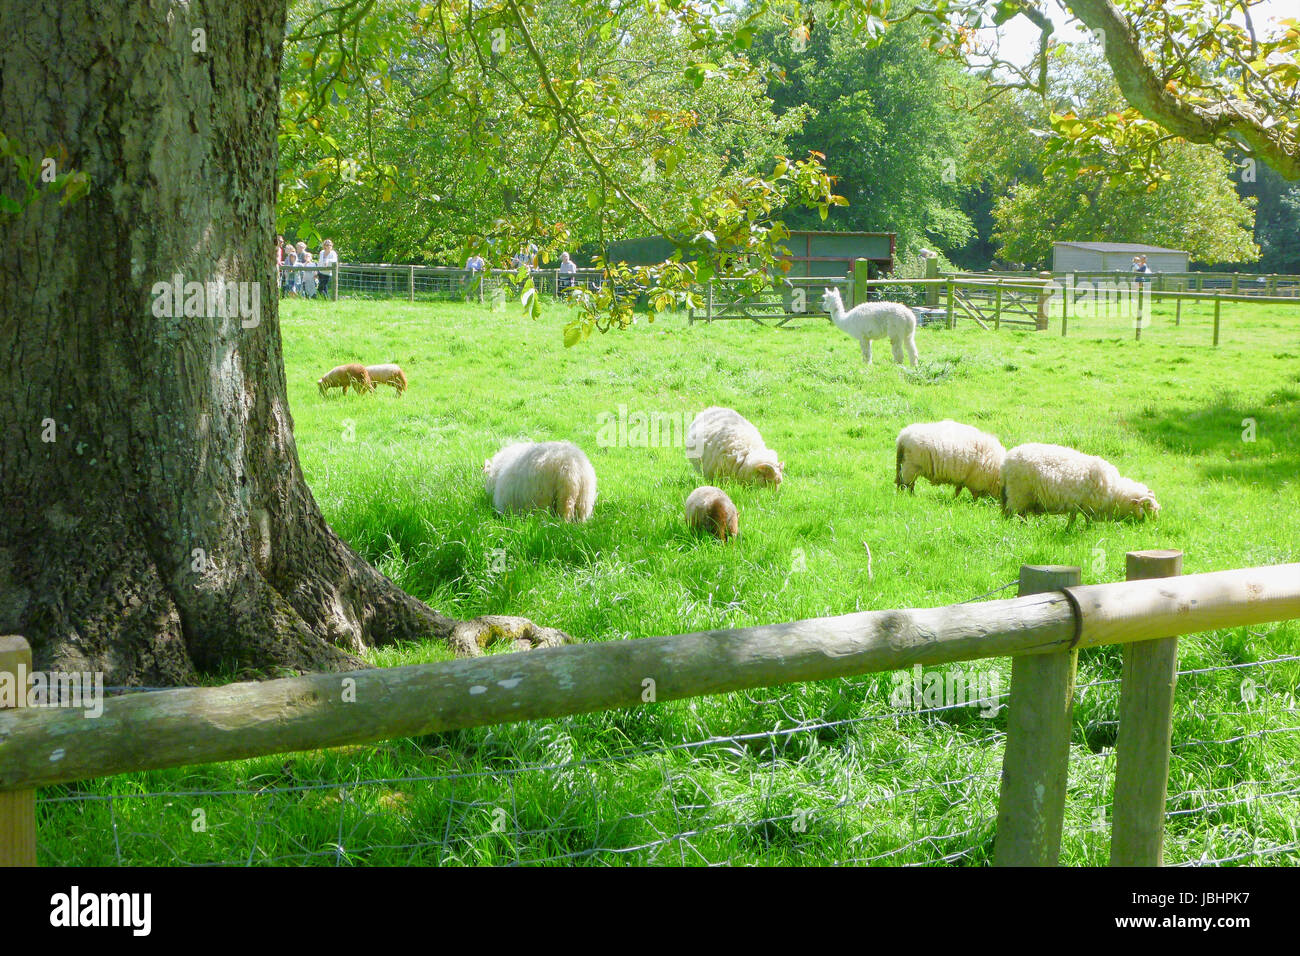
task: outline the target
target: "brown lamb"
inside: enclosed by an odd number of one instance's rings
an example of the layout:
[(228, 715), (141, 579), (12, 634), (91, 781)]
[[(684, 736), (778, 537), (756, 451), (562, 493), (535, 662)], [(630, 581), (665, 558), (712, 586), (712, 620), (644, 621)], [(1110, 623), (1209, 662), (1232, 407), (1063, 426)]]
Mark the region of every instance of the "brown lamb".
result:
[(338, 366), (328, 372), (318, 380), (318, 389), (323, 398), (327, 393), (327, 389), (341, 387), (345, 395), (350, 384), (359, 393), (363, 391), (373, 392), (375, 387), (365, 366), (357, 363), (352, 363)]
[(685, 508), (687, 524), (694, 529), (706, 531), (725, 542), (728, 538), (738, 535), (738, 513), (734, 504), (726, 493), (714, 486), (701, 486), (693, 491), (687, 499)]
[(377, 386), (381, 384), (388, 384), (394, 387), (400, 397), (407, 389), (407, 379), (402, 369), (396, 363), (367, 366), (366, 370), (373, 384)]

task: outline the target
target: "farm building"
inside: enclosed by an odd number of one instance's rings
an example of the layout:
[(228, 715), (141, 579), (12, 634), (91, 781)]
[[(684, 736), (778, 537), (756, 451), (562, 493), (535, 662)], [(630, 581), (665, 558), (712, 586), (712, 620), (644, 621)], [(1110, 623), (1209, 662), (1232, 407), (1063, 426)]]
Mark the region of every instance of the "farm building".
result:
[[(843, 277), (851, 272), (854, 260), (861, 258), (869, 260), (872, 275), (886, 274), (892, 271), (896, 237), (893, 233), (859, 232), (794, 231), (782, 244), (789, 254), (782, 257), (791, 262), (790, 276), (812, 276)], [(648, 265), (661, 262), (673, 253), (674, 247), (670, 241), (661, 237), (610, 242), (606, 248), (606, 259), (611, 262), (621, 260), (633, 265)]]
[(1138, 243), (1057, 241), (1053, 245), (1053, 258), (1052, 271), (1057, 272), (1094, 271), (1131, 271), (1133, 256), (1147, 255), (1147, 264), (1153, 272), (1188, 272), (1188, 252)]

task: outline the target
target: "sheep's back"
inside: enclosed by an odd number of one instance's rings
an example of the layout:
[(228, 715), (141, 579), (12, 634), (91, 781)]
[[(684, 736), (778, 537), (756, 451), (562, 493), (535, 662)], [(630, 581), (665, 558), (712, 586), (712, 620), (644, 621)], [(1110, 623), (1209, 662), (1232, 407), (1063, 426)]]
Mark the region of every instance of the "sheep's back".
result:
[(577, 446), (567, 442), (546, 442), (515, 445), (502, 451), (506, 458), (498, 467), (488, 467), (494, 485), (491, 489), (495, 509), (502, 513), (540, 509), (552, 510), (562, 515), (567, 503), (573, 503), (572, 518), (584, 521), (592, 512), (596, 495), (596, 476), (589, 459)]
[(1013, 448), (1008, 454), (1001, 473), (1008, 500), (1036, 506), (1047, 513), (1062, 513), (1080, 509), (1101, 510), (1109, 499), (1107, 490), (1111, 473), (1118, 479), (1118, 471), (1105, 460), (1062, 446), (1031, 443)]
[(751, 453), (765, 451), (766, 447), (760, 434), (755, 426), (734, 410), (720, 407), (712, 407), (697, 415), (687, 430), (687, 457), (705, 477), (738, 476), (742, 464)]
[(997, 438), (974, 427), (946, 419), (942, 422), (913, 424), (900, 431), (897, 442), (905, 461), (915, 467), (932, 483), (965, 485), (997, 494), (1001, 483), (1001, 470), (1005, 457), (1005, 450)]

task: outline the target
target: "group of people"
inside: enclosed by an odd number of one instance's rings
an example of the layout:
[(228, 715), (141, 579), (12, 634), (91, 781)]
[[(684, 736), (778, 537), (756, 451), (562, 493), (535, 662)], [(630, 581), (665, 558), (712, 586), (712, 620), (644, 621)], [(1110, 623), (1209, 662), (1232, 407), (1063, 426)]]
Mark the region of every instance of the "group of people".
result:
[[(577, 269), (568, 252), (561, 252), (557, 268), (558, 273), (557, 290), (561, 290), (571, 287), (575, 280)], [(538, 269), (536, 261), (538, 250), (536, 244), (529, 244), (511, 258), (511, 268), (516, 270), (521, 266), (526, 266), (532, 271)], [(489, 270), (483, 255), (475, 254), (468, 259), (465, 266), (467, 273), (470, 287), (474, 288), (484, 273)]]
[[(322, 242), (318, 258), (314, 259), (305, 242), (299, 241), (296, 245), (285, 240), (283, 236), (277, 236), (276, 248), (277, 264), (281, 294), (286, 296), (293, 295), (312, 298), (318, 295), (328, 296), (333, 266), (338, 263), (338, 257), (329, 238)], [(285, 269), (284, 266), (315, 266), (311, 269)]]

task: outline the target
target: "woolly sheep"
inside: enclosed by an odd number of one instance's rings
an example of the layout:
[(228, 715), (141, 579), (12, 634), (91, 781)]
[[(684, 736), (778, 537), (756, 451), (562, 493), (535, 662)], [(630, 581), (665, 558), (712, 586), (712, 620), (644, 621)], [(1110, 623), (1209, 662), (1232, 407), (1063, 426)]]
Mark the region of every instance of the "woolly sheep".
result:
[(744, 483), (761, 483), (779, 487), (783, 476), (784, 463), (780, 462), (777, 453), (767, 447), (756, 427), (732, 409), (714, 406), (699, 413), (688, 428), (686, 436), (686, 456), (698, 473), (711, 480), (730, 476)]
[(371, 380), (376, 386), (380, 384), (391, 384), (395, 389), (400, 397), (407, 389), (407, 378), (399, 365), (394, 363), (369, 366), (366, 368)]
[(969, 488), (973, 497), (998, 497), (1001, 490), (1001, 470), (1006, 452), (998, 438), (973, 427), (950, 420), (934, 423), (912, 424), (898, 434), (896, 450), (896, 485), (913, 493), (916, 478), (923, 475), (932, 485), (951, 484), (956, 486), (955, 497), (959, 497), (963, 488)]
[(838, 289), (827, 288), (822, 299), (823, 308), (837, 327), (858, 341), (866, 364), (870, 366), (872, 359), (871, 339), (890, 338), (894, 361), (901, 365), (907, 359), (913, 367), (919, 360), (915, 341), (916, 317), (910, 308), (900, 303), (877, 301), (862, 302), (846, 313)]
[(1078, 512), (1086, 518), (1159, 516), (1160, 505), (1148, 487), (1136, 481), (1121, 476), (1115, 466), (1101, 458), (1085, 454), (1063, 446), (1031, 443), (1017, 446), (1008, 452), (1002, 470), (1002, 510), (1006, 516), (1032, 513), (1069, 514), (1068, 530)]
[(322, 397), (325, 397), (329, 388), (341, 387), (345, 395), (350, 384), (359, 393), (363, 391), (372, 392), (375, 388), (365, 367), (357, 363), (352, 363), (335, 367), (318, 380), (318, 389)]
[(702, 486), (695, 489), (688, 497), (685, 504), (686, 522), (691, 528), (708, 532), (723, 541), (738, 534), (738, 520), (737, 509), (727, 494), (715, 486)]
[(566, 521), (584, 522), (591, 517), (596, 497), (596, 475), (588, 458), (578, 447), (568, 441), (536, 443), (526, 442), (510, 445), (485, 462), (483, 468), (486, 489), (496, 510), (500, 513), (547, 509)]

